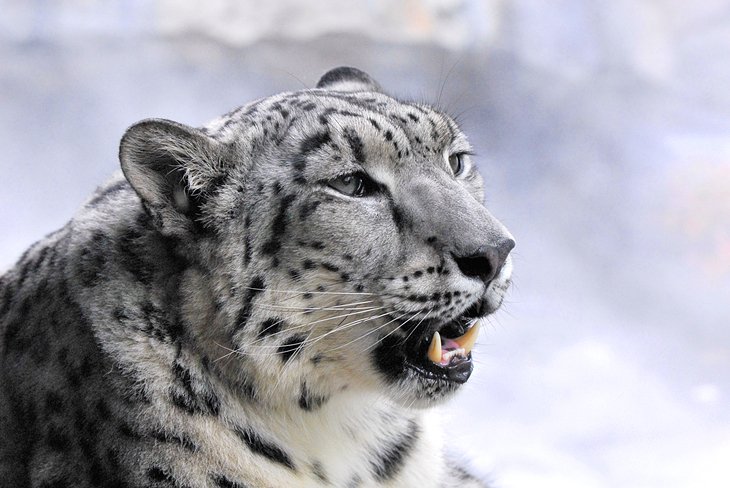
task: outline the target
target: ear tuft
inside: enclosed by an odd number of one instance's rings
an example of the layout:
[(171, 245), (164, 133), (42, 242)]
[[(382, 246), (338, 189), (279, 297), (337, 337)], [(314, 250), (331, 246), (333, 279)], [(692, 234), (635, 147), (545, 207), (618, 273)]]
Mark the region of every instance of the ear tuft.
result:
[(356, 68), (343, 66), (332, 69), (325, 73), (320, 79), (315, 88), (320, 88), (337, 91), (350, 92), (382, 92), (380, 85), (368, 74)]
[(209, 182), (216, 176), (219, 160), (217, 143), (205, 135), (202, 131), (172, 121), (161, 119), (146, 119), (128, 128), (121, 141), (119, 157), (124, 175), (141, 199), (162, 232), (169, 235), (194, 233), (200, 231), (200, 197)]

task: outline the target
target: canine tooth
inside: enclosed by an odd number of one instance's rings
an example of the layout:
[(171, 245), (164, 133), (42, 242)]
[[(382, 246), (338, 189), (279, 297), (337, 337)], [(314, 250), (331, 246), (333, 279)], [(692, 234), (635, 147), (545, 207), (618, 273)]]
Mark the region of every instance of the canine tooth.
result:
[(469, 354), (473, 347), (477, 339), (480, 325), (481, 321), (477, 320), (474, 324), (464, 335), (453, 340), (458, 343), (460, 347), (464, 349), (466, 354)]
[(440, 334), (436, 331), (433, 336), (431, 343), (428, 350), (428, 358), (433, 362), (439, 364), (441, 363), (442, 355), (442, 346)]

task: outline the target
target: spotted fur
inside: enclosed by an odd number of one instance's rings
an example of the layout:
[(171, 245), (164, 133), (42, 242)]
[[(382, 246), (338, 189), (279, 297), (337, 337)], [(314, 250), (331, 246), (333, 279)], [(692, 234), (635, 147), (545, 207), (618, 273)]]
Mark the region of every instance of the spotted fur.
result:
[[(200, 129), (154, 118), (131, 126), (120, 143), (121, 174), (99, 189), (67, 225), (33, 245), (0, 280), (0, 478), (7, 487), (66, 487), (477, 487), (485, 485), (444, 454), (441, 437), (448, 428), (427, 408), (451, 396), (460, 384), (413, 366), (411, 352), (440, 327), (474, 309), (481, 316), (497, 310), (510, 281), (512, 236), (482, 206), (482, 180), (470, 158), (468, 141), (450, 117), (426, 105), (399, 101), (385, 94), (367, 74), (351, 67), (327, 72), (315, 89), (277, 95), (241, 107)], [(368, 190), (358, 195), (348, 193), (347, 175), (362, 175)], [(463, 156), (463, 169), (455, 175), (448, 163), (452, 154)]]

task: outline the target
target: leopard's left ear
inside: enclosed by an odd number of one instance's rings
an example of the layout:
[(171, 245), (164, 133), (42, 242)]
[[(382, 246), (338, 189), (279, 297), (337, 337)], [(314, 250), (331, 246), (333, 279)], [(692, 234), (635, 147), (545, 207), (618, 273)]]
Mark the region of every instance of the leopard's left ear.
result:
[(352, 92), (383, 92), (379, 84), (368, 74), (356, 68), (350, 67), (338, 67), (328, 71), (322, 76), (317, 84), (316, 88), (322, 88), (335, 91)]
[(141, 199), (160, 230), (167, 235), (182, 235), (198, 232), (202, 223), (200, 212), (201, 198), (217, 175), (222, 152), (219, 144), (199, 130), (176, 122), (162, 119), (146, 119), (135, 124), (128, 129), (121, 140), (119, 157), (124, 175)]

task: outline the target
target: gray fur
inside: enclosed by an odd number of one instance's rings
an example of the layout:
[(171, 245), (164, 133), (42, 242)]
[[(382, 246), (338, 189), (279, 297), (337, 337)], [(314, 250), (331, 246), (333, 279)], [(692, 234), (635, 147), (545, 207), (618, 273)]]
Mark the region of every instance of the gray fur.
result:
[[(199, 129), (155, 118), (133, 125), (122, 138), (120, 156), (123, 173), (99, 189), (66, 226), (34, 244), (0, 281), (0, 477), (9, 487), (103, 487), (436, 486), (486, 486), (444, 456), (430, 407), (451, 396), (459, 385), (420, 375), (403, 366), (399, 345), (429, 334), (477, 303), (484, 303), (482, 314), (496, 311), (509, 284), (511, 235), (482, 205), (483, 181), (466, 154), (464, 173), (454, 177), (449, 167), (448, 154), (469, 152), (468, 142), (451, 118), (430, 107), (391, 99), (366, 73), (343, 67), (326, 74), (316, 89), (281, 94), (246, 105)], [(377, 190), (362, 197), (344, 195), (331, 183), (339, 177), (356, 172), (368, 174)], [(488, 281), (469, 276), (455, 259), (473, 254), (493, 256), (497, 265)]]

